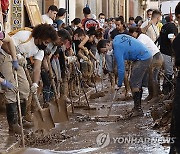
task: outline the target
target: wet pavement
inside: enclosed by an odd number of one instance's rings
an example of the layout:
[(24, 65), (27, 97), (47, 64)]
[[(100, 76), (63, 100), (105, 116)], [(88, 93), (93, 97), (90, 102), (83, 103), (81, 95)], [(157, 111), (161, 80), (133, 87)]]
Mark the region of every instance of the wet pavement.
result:
[[(104, 91), (106, 91), (106, 95), (104, 97), (92, 100), (89, 102), (91, 107), (95, 107), (97, 110), (85, 110), (76, 108), (74, 114), (70, 115), (70, 121), (65, 123), (60, 124), (56, 124), (56, 128), (52, 130), (49, 134), (43, 137), (38, 134), (38, 136), (34, 134), (29, 135), (26, 140), (26, 146), (29, 148), (16, 152), (26, 154), (35, 153), (62, 153), (64, 154), (69, 153), (76, 154), (82, 153), (103, 154), (107, 153), (108, 154), (114, 153), (115, 154), (168, 154), (169, 148), (166, 143), (169, 139), (168, 134), (163, 134), (156, 130), (152, 129), (153, 121), (150, 115), (149, 106), (145, 103), (143, 103), (144, 117), (140, 117), (134, 118), (130, 120), (123, 120), (121, 119), (117, 122), (106, 119), (102, 121), (94, 120), (95, 117), (100, 116), (107, 116), (108, 111), (111, 104), (114, 93), (108, 88), (104, 86)], [(114, 120), (113, 115), (124, 115), (128, 109), (129, 111), (133, 106), (133, 101), (115, 101), (111, 111), (110, 116)], [(0, 146), (1, 150), (5, 150), (8, 147), (6, 146), (8, 137), (7, 132), (7, 125), (5, 121), (4, 115), (0, 115), (1, 122), (0, 127), (1, 142)], [(122, 97), (118, 92), (117, 98)], [(144, 93), (147, 94), (147, 91)]]

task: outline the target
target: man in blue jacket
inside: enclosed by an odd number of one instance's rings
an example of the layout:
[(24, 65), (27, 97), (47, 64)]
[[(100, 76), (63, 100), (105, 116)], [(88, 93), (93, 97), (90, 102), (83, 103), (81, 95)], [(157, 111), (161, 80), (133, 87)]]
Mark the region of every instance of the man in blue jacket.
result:
[(116, 58), (118, 73), (118, 88), (115, 89), (119, 89), (122, 85), (123, 79), (124, 81), (125, 69), (125, 60), (132, 61), (133, 61), (133, 66), (131, 75), (130, 80), (130, 84), (133, 95), (134, 105), (134, 107), (130, 113), (129, 113), (128, 117), (143, 116), (143, 112), (141, 107), (142, 89), (142, 81), (145, 73), (151, 63), (152, 59), (151, 51), (139, 41), (130, 36), (125, 34), (120, 34), (122, 35), (117, 35), (114, 39), (112, 45), (109, 44), (107, 40), (103, 40), (99, 41), (97, 47), (99, 52), (104, 53), (109, 50), (113, 45), (115, 60)]

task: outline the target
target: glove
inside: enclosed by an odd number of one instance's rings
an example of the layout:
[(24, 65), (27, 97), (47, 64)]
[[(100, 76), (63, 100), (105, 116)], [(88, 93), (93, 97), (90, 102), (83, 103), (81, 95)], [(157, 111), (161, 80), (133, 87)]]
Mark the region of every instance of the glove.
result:
[(6, 80), (4, 80), (1, 84), (5, 87), (12, 90), (13, 89), (15, 88), (12, 83)]
[(74, 63), (77, 59), (77, 57), (75, 56), (70, 56), (68, 57), (67, 58), (68, 64)]
[(13, 60), (15, 61), (12, 61), (12, 65), (15, 70), (18, 70), (19, 66), (19, 64), (17, 60)]
[(120, 88), (118, 85), (115, 85), (114, 89), (118, 91)]
[(31, 87), (31, 92), (36, 94), (37, 92), (37, 88), (39, 87), (37, 83), (33, 83)]
[(20, 54), (18, 54), (17, 57), (19, 65), (23, 67), (27, 65), (27, 60)]

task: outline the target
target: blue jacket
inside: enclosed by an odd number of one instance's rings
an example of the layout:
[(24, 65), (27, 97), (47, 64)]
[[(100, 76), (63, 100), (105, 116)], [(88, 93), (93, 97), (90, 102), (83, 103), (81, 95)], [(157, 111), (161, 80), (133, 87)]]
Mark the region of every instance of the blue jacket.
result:
[(113, 41), (114, 55), (116, 59), (118, 72), (118, 86), (121, 87), (124, 79), (125, 69), (125, 60), (136, 61), (143, 60), (141, 61), (146, 60), (152, 57), (151, 51), (143, 44), (141, 42), (134, 38), (130, 36), (125, 34), (121, 34), (116, 36)]

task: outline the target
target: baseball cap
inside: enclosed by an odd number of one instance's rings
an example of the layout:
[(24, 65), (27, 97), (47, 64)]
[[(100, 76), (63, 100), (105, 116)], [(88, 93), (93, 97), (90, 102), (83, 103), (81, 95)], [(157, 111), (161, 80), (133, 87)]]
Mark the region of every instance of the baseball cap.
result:
[(62, 8), (61, 7), (58, 11), (57, 15), (60, 16), (62, 16), (67, 12), (66, 9)]

